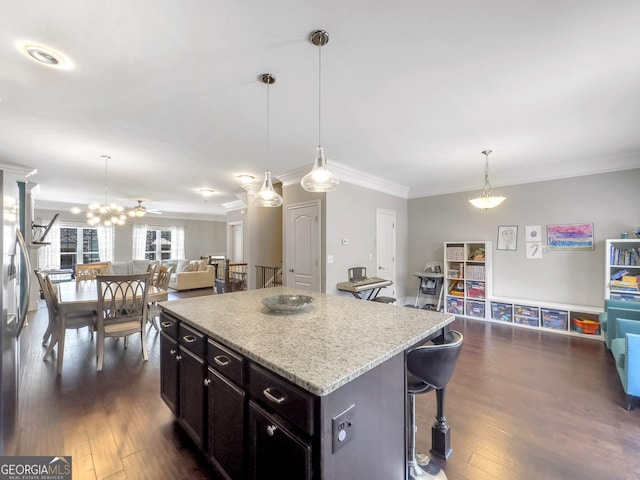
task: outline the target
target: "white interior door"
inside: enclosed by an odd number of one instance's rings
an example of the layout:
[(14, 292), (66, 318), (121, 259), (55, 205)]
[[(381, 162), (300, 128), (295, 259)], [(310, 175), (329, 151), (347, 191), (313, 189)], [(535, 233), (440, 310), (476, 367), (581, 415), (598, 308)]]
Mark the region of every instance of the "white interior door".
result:
[(395, 211), (376, 209), (376, 239), (377, 261), (377, 269), (375, 276), (394, 282), (392, 285), (381, 290), (379, 295), (396, 297), (396, 264), (395, 260), (396, 256), (396, 216)]
[(319, 222), (320, 212), (320, 204), (316, 202), (312, 204), (291, 205), (287, 207), (286, 225), (285, 286), (316, 292), (320, 292), (320, 266), (319, 262), (320, 242), (320, 226)]
[(229, 252), (228, 256), (229, 256), (230, 263), (243, 263), (243, 226), (242, 222), (234, 222), (229, 224), (228, 236)]

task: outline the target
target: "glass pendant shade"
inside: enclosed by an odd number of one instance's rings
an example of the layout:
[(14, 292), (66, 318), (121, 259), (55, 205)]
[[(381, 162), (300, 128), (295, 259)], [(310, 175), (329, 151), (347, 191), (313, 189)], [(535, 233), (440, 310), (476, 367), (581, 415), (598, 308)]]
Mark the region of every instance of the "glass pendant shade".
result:
[(496, 207), (502, 203), (507, 197), (501, 196), (480, 196), (478, 197), (469, 199), (470, 203), (476, 208), (487, 209)]
[(322, 147), (318, 147), (315, 161), (312, 170), (302, 178), (301, 185), (303, 189), (309, 192), (329, 192), (334, 190), (339, 184), (339, 180), (336, 175), (335, 175), (328, 170)]
[(282, 205), (284, 199), (275, 190), (272, 183), (271, 172), (267, 170), (265, 173), (265, 178), (261, 188), (254, 196), (253, 201), (253, 206), (266, 207), (278, 207)]
[(497, 207), (507, 198), (501, 195), (492, 195), (492, 188), (489, 181), (488, 170), (488, 156), (491, 152), (491, 150), (486, 150), (482, 152), (485, 156), (485, 174), (484, 187), (481, 195), (474, 198), (469, 198), (469, 202), (476, 208), (487, 209)]

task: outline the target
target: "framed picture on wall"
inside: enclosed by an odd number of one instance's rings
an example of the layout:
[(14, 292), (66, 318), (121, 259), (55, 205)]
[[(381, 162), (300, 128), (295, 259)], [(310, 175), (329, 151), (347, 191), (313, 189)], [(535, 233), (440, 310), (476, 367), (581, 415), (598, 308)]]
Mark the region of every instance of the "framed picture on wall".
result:
[(579, 224), (553, 225), (547, 225), (547, 246), (548, 250), (594, 250), (594, 244), (593, 223), (581, 223)]
[(517, 236), (518, 226), (498, 226), (497, 250), (510, 250), (514, 251), (517, 250)]

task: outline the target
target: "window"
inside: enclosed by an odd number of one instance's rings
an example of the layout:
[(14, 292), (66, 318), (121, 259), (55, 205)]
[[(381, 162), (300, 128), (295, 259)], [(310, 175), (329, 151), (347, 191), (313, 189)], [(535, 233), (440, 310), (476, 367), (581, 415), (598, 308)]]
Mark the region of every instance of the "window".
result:
[(60, 268), (65, 269), (75, 269), (76, 263), (88, 263), (100, 261), (99, 245), (98, 238), (98, 232), (96, 228), (74, 227), (60, 227)]
[(145, 259), (150, 260), (167, 260), (171, 258), (171, 238), (172, 240), (171, 230), (167, 230), (153, 229), (149, 228), (146, 233), (145, 255)]

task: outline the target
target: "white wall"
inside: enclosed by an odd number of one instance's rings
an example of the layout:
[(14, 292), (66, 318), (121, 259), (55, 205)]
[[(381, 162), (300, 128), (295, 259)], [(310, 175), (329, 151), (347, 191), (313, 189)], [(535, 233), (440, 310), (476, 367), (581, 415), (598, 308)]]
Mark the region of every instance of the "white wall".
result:
[[(398, 304), (402, 304), (407, 288), (407, 257), (408, 239), (407, 200), (343, 182), (335, 191), (326, 194), (326, 230), (325, 235), (326, 255), (332, 255), (335, 262), (326, 265), (326, 292), (332, 294), (346, 294), (337, 290), (336, 284), (348, 280), (348, 268), (356, 266), (365, 266), (369, 277), (375, 277), (377, 271), (376, 256), (376, 209), (390, 210), (396, 212), (396, 296), (399, 300)], [(342, 244), (343, 237), (349, 240), (347, 245)], [(372, 260), (368, 260), (371, 253)]]
[[(428, 261), (443, 261), (443, 241), (488, 240), (493, 241), (493, 292), (495, 296), (602, 307), (604, 291), (604, 239), (619, 238), (621, 232), (631, 232), (640, 226), (640, 217), (637, 212), (640, 198), (640, 169), (527, 184), (493, 189), (497, 193), (504, 194), (507, 198), (503, 204), (492, 210), (485, 211), (476, 209), (467, 200), (478, 191), (413, 199), (408, 202), (409, 235), (408, 250), (408, 269), (409, 295), (415, 295), (419, 281), (411, 274), (422, 269)], [(594, 223), (594, 251), (558, 251), (544, 252), (542, 260), (526, 259), (524, 237), (526, 225), (541, 225), (546, 246), (546, 224)], [(496, 251), (497, 229), (499, 225), (518, 225), (517, 251)]]

